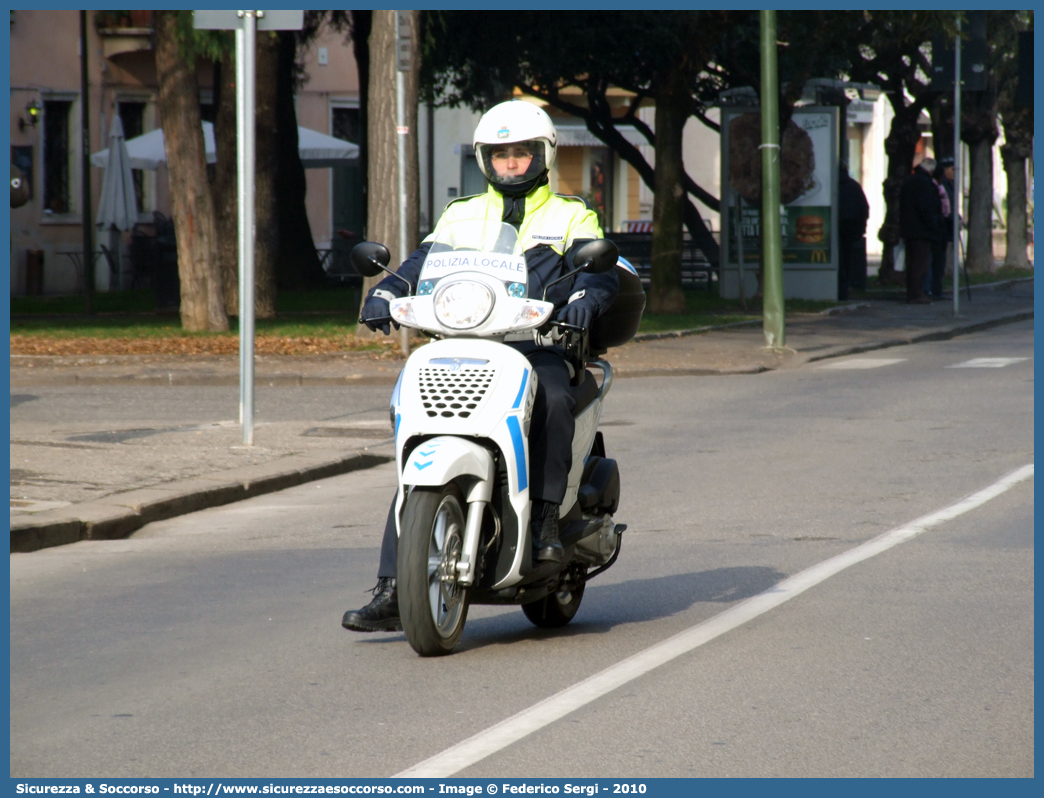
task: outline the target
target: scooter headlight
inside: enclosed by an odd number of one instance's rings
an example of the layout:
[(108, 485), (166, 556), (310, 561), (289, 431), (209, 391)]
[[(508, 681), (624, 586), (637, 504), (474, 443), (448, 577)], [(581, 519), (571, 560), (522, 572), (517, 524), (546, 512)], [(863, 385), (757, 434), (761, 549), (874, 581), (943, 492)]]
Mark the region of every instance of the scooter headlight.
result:
[(494, 298), (492, 290), (482, 283), (471, 281), (458, 281), (440, 287), (435, 295), (434, 306), (436, 318), (442, 325), (454, 329), (468, 329), (478, 326), (489, 316), (494, 304)]

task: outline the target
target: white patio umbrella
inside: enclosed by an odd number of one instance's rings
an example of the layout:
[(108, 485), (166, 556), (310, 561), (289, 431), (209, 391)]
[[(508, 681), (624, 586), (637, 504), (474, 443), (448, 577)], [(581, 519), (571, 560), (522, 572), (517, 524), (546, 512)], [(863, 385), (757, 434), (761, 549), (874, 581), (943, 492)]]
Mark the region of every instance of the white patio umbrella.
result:
[[(299, 154), (305, 168), (324, 168), (338, 165), (358, 157), (359, 149), (358, 145), (299, 126)], [(126, 142), (132, 169), (157, 170), (166, 160), (166, 156), (162, 129), (156, 129)], [(216, 147), (213, 124), (209, 122), (203, 122), (206, 163), (216, 163)], [(93, 166), (104, 167), (109, 159), (109, 149), (90, 155)]]
[(114, 261), (109, 270), (110, 279), (106, 282), (110, 291), (120, 288), (121, 239), (120, 232), (131, 230), (137, 221), (137, 204), (131, 162), (121, 120), (118, 115), (113, 118), (109, 139), (109, 150), (113, 155), (107, 159), (96, 222), (98, 227), (109, 230), (109, 251)]

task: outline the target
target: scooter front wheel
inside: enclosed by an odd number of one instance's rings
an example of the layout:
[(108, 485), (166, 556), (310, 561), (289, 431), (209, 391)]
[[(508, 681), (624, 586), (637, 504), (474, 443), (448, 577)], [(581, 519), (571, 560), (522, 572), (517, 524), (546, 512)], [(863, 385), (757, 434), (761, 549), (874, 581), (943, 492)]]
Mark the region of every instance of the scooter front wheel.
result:
[(461, 493), (455, 484), (435, 488), (419, 487), (411, 491), (404, 507), (398, 549), (398, 586), (400, 611), (404, 632), (413, 649), (422, 656), (438, 656), (451, 653), (462, 635), (469, 604), (469, 591), (458, 583), (457, 565), (462, 551), (466, 514)]

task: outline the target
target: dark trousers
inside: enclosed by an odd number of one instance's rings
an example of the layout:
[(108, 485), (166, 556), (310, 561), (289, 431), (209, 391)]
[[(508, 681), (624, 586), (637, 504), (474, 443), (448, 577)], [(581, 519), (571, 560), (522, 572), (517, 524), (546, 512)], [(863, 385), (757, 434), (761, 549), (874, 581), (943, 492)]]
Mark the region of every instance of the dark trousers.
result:
[(906, 279), (907, 301), (923, 299), (923, 285), (931, 263), (931, 241), (927, 239), (905, 239)]
[[(575, 423), (572, 412), (575, 406), (575, 398), (571, 389), (569, 369), (560, 351), (553, 348), (543, 348), (530, 344), (513, 344), (528, 358), (538, 378), (538, 382), (529, 435), (530, 480), (529, 487), (531, 500), (542, 500), (556, 504), (562, 503), (572, 462), (572, 445)], [(382, 542), (378, 578), (397, 577), (397, 537), (393, 501), (387, 519)]]
[(839, 225), (838, 248), (839, 255), (838, 276), (838, 300), (847, 300), (850, 287), (859, 290), (865, 290), (866, 282), (865, 221), (840, 220)]
[(943, 290), (943, 282), (946, 266), (946, 262), (947, 242), (933, 242), (931, 246), (931, 262), (929, 279), (926, 279), (925, 284), (930, 285), (929, 290), (932, 295), (936, 297), (941, 297)]

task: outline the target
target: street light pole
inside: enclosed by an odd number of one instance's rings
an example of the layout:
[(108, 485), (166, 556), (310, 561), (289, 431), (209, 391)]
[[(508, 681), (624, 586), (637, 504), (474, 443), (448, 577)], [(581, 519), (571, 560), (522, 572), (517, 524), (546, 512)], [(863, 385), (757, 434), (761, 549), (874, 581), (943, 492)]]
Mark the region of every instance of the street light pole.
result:
[(778, 108), (777, 39), (775, 10), (760, 12), (761, 76), (761, 112), (762, 208), (761, 219), (763, 238), (763, 329), (767, 347), (785, 347), (785, 333), (780, 212), (780, 146)]
[(957, 316), (959, 312), (960, 238), (960, 210), (962, 194), (961, 173), (960, 165), (961, 161), (961, 44), (960, 30), (961, 22), (958, 16), (955, 43), (954, 82), (954, 200), (951, 215), (953, 223), (953, 315)]
[[(396, 11), (396, 92), (398, 187), (399, 245), (400, 261), (404, 261), (408, 255), (407, 216), (408, 201), (407, 188), (407, 138), (409, 131), (406, 118), (405, 73), (411, 69), (410, 57), (412, 46), (412, 32), (407, 11)], [(409, 329), (404, 326), (400, 328), (400, 342), (402, 354), (407, 357), (410, 352)]]
[[(236, 69), (235, 77), (236, 85), (236, 98), (237, 184), (237, 265), (241, 265), (242, 254), (248, 245), (245, 206), (240, 195), (244, 184), (246, 167), (244, 141), (245, 122), (244, 99), (245, 73), (245, 57), (244, 30), (241, 26), (234, 29)], [(244, 339), (245, 335), (243, 309), (245, 305), (244, 284), (240, 267), (237, 281), (238, 293), (239, 347), (239, 424), (244, 424), (244, 410), (246, 399), (246, 383), (243, 377), (246, 371), (245, 360), (247, 345)]]
[(91, 203), (90, 150), (89, 76), (87, 11), (80, 10), (80, 34), (81, 98), (82, 187), (83, 267), (85, 310), (89, 314), (94, 312), (95, 271), (94, 265)]
[(238, 190), (237, 227), (239, 278), (240, 419), (244, 445), (253, 446), (254, 407), (254, 363), (255, 201), (255, 147), (256, 35), (258, 30), (300, 30), (303, 25), (303, 10), (198, 10), (193, 12), (194, 28), (206, 30), (235, 30), (236, 75), (237, 185)]
[(240, 325), (241, 378), (241, 407), (243, 444), (253, 446), (254, 394), (254, 302), (255, 178), (255, 72), (257, 11), (243, 11), (243, 62), (241, 92), (242, 121), (241, 140), (243, 172), (239, 187), (240, 226), (239, 277), (241, 288)]

